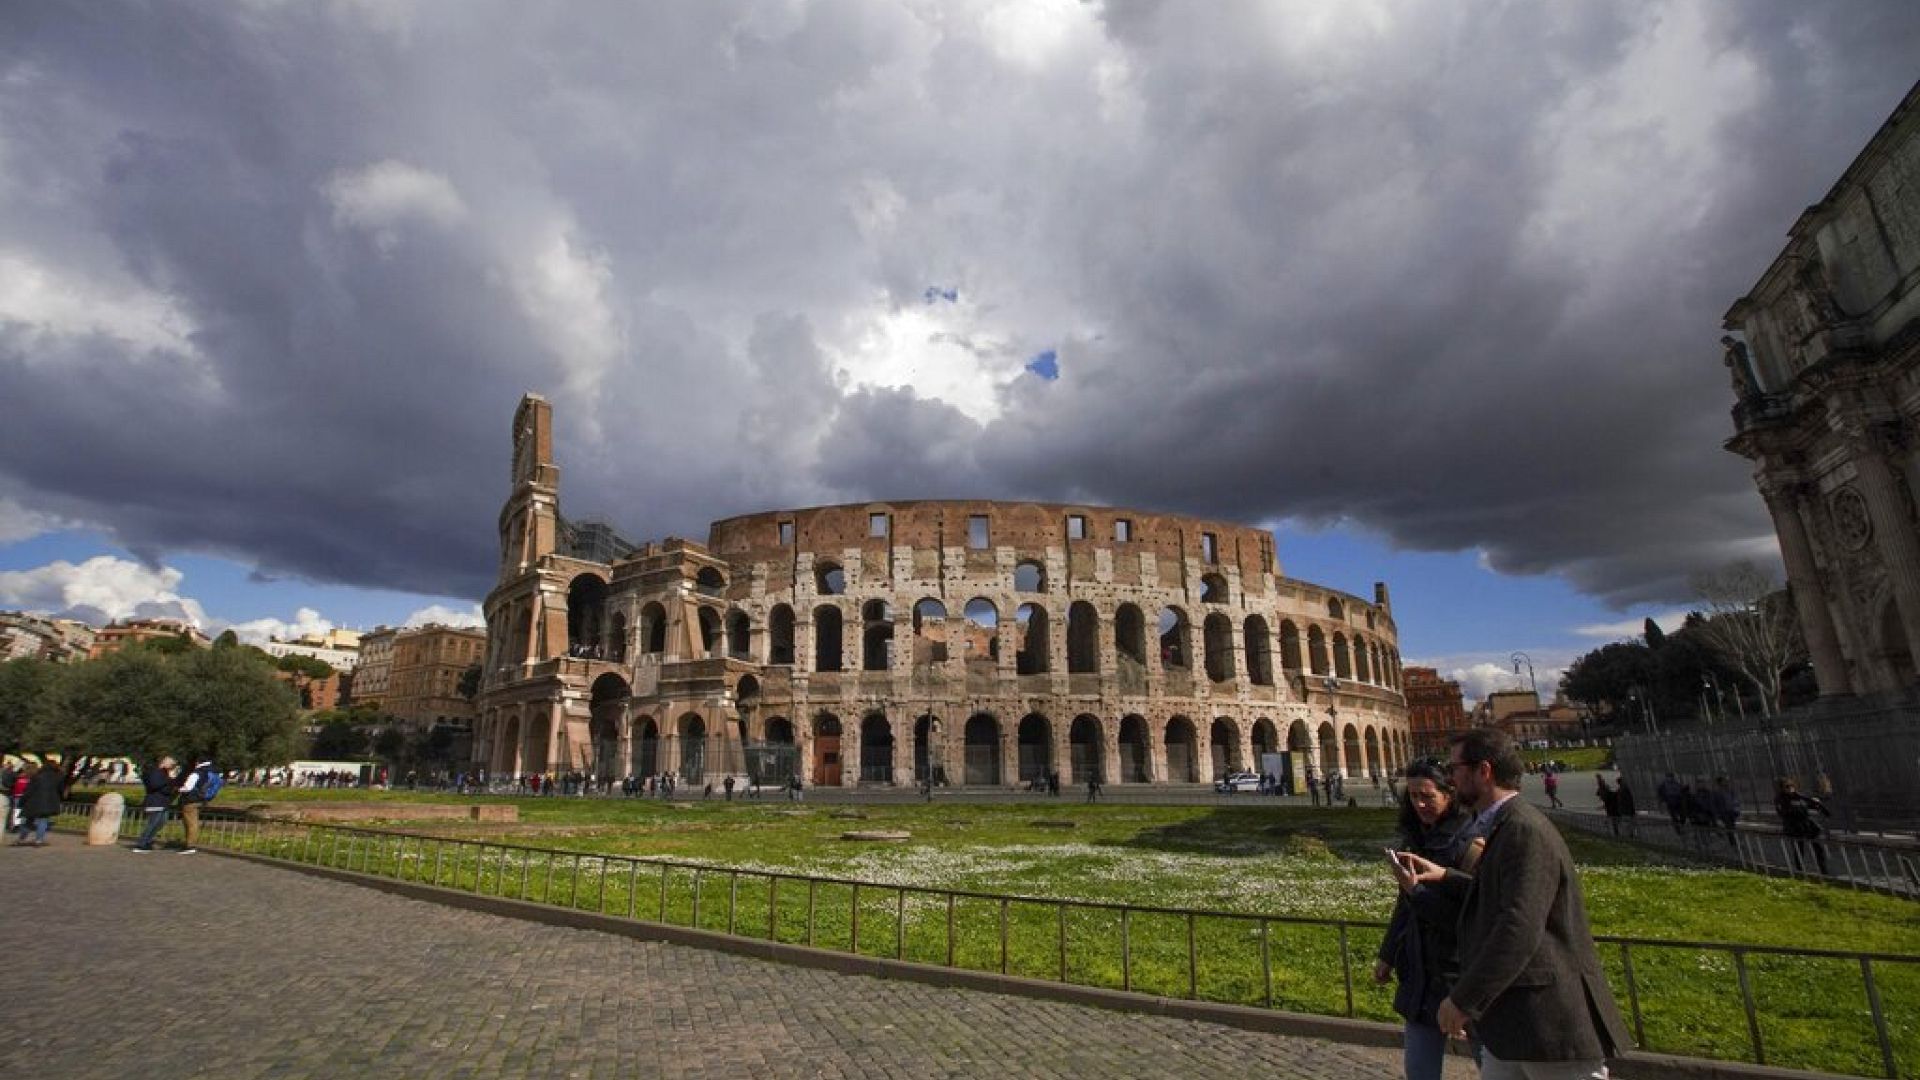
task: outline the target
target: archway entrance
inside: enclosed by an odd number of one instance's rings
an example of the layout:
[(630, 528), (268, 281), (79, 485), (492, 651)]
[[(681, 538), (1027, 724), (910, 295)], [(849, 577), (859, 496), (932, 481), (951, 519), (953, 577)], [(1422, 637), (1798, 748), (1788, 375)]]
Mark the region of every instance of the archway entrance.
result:
[(916, 782), (923, 783), (931, 777), (934, 783), (942, 785), (947, 783), (944, 766), (938, 757), (936, 749), (939, 732), (939, 720), (932, 713), (924, 713), (916, 719), (913, 731), (913, 777)]
[(681, 781), (689, 785), (696, 785), (704, 782), (705, 776), (706, 728), (702, 718), (693, 714), (686, 714), (679, 720), (680, 764), (678, 774)]
[(842, 773), (840, 749), (841, 725), (836, 716), (823, 713), (814, 720), (813, 751), (813, 768), (814, 784), (822, 786), (839, 786), (842, 782)]
[(965, 783), (969, 785), (997, 785), (1001, 783), (1000, 764), (999, 724), (993, 715), (981, 713), (975, 715), (968, 720), (965, 731)]
[(589, 733), (590, 737), (590, 754), (589, 773), (596, 780), (614, 779), (619, 770), (619, 749), (620, 727), (630, 700), (631, 689), (623, 678), (608, 673), (596, 679), (591, 688)]
[(1120, 781), (1128, 783), (1145, 783), (1150, 781), (1150, 746), (1146, 720), (1137, 714), (1130, 714), (1121, 721), (1118, 744)]
[(883, 714), (869, 714), (862, 720), (860, 746), (860, 783), (893, 783), (892, 769), (894, 742), (891, 726)]
[(1103, 735), (1100, 720), (1088, 713), (1076, 717), (1070, 726), (1069, 739), (1071, 782), (1083, 785), (1089, 778), (1098, 777), (1104, 779), (1103, 766)]
[(1234, 724), (1225, 718), (1218, 718), (1212, 724), (1210, 730), (1210, 756), (1214, 779), (1221, 779), (1230, 773), (1241, 770), (1238, 731)]
[(650, 718), (644, 718), (637, 723), (634, 736), (634, 774), (643, 777), (655, 775), (659, 770), (659, 732), (655, 721)]
[(1198, 781), (1197, 768), (1197, 756), (1195, 752), (1196, 734), (1192, 723), (1185, 717), (1176, 716), (1168, 722), (1165, 735), (1165, 748), (1167, 764), (1167, 780), (1171, 783), (1192, 783)]
[(1018, 730), (1018, 778), (1020, 782), (1030, 784), (1036, 781), (1044, 781), (1051, 768), (1051, 733), (1049, 721), (1039, 714), (1029, 714), (1021, 720)]

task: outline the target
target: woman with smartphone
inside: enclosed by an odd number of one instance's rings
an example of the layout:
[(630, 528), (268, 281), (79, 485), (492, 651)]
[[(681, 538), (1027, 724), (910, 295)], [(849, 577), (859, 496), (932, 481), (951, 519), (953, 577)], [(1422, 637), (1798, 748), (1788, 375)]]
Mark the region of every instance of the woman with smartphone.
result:
[(1373, 971), (1376, 984), (1398, 979), (1393, 1008), (1405, 1019), (1403, 1062), (1407, 1080), (1441, 1080), (1448, 1037), (1438, 1027), (1434, 1011), (1447, 995), (1458, 968), (1455, 928), (1459, 908), (1436, 892), (1414, 882), (1401, 852), (1415, 853), (1443, 867), (1471, 870), (1485, 842), (1472, 834), (1473, 815), (1457, 801), (1445, 763), (1423, 759), (1406, 766), (1400, 800), (1400, 850), (1389, 849), (1386, 853), (1401, 891)]

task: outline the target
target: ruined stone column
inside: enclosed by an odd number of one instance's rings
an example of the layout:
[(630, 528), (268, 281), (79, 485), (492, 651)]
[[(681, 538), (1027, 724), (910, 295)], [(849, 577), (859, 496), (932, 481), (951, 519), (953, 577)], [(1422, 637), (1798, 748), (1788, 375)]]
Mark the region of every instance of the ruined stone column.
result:
[(1874, 543), (1887, 568), (1910, 655), (1916, 657), (1915, 668), (1920, 667), (1920, 613), (1920, 538), (1912, 528), (1893, 468), (1888, 461), (1875, 431), (1852, 419), (1837, 424), (1851, 451), (1858, 483), (1872, 523)]
[(1850, 695), (1853, 691), (1816, 560), (1803, 516), (1804, 502), (1799, 486), (1762, 477), (1759, 486), (1775, 525), (1791, 589), (1822, 696)]

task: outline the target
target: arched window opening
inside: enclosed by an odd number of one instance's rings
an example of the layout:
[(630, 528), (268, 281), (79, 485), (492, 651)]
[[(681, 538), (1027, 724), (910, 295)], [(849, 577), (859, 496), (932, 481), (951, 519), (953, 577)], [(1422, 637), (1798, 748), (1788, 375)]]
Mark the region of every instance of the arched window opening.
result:
[(1343, 633), (1335, 632), (1332, 639), (1334, 673), (1338, 678), (1351, 679), (1352, 674), (1351, 658), (1347, 641)]
[(860, 782), (892, 784), (892, 765), (894, 749), (894, 739), (891, 725), (884, 714), (871, 713), (863, 718), (861, 726), (860, 761)]
[(1203, 634), (1205, 646), (1205, 665), (1209, 680), (1216, 683), (1232, 682), (1236, 674), (1233, 654), (1233, 629), (1231, 620), (1224, 614), (1216, 612), (1207, 616), (1203, 626)]
[(1030, 559), (1021, 561), (1016, 565), (1014, 573), (1014, 588), (1017, 593), (1045, 593), (1047, 589), (1047, 578), (1044, 566), (1040, 561)]
[(1328, 602), (1328, 616), (1335, 621), (1345, 621), (1344, 605), (1338, 597), (1329, 597)]
[(1171, 783), (1199, 783), (1198, 760), (1196, 750), (1197, 736), (1192, 722), (1183, 716), (1175, 716), (1167, 722), (1164, 738), (1167, 769), (1167, 781)]
[(815, 565), (815, 587), (818, 594), (831, 596), (844, 594), (846, 587), (846, 573), (837, 563), (825, 561)]
[(1068, 670), (1070, 674), (1081, 673), (1097, 673), (1099, 669), (1098, 648), (1098, 615), (1093, 606), (1086, 601), (1076, 601), (1069, 607), (1067, 626)]
[(596, 659), (606, 658), (605, 640), (607, 626), (607, 602), (609, 591), (607, 583), (596, 575), (580, 574), (569, 583), (567, 603), (568, 656)]
[(768, 663), (772, 665), (791, 665), (795, 663), (795, 615), (791, 607), (783, 604), (774, 607), (770, 613), (768, 629)]
[(692, 786), (700, 785), (705, 779), (706, 724), (700, 716), (690, 713), (682, 716), (679, 721), (680, 767), (677, 771), (682, 782)]
[(1283, 621), (1280, 628), (1281, 654), (1281, 663), (1284, 670), (1297, 672), (1303, 669), (1303, 658), (1300, 634), (1298, 628), (1290, 621)]
[(1121, 720), (1118, 741), (1120, 782), (1146, 783), (1150, 781), (1151, 751), (1148, 726), (1144, 717), (1137, 714), (1129, 714)]
[(727, 654), (736, 659), (746, 660), (751, 658), (751, 621), (745, 612), (738, 609), (734, 609), (729, 612), (726, 622)]
[(1229, 719), (1222, 717), (1212, 723), (1209, 736), (1210, 763), (1214, 779), (1219, 779), (1243, 769), (1237, 726)]
[(614, 614), (610, 621), (609, 639), (607, 643), (608, 658), (617, 662), (625, 661), (627, 650), (628, 623), (625, 614)]
[(635, 721), (632, 750), (633, 771), (636, 776), (646, 777), (653, 776), (660, 772), (659, 752), (659, 727), (652, 718), (643, 718)]
[(838, 608), (830, 605), (822, 605), (814, 610), (814, 670), (818, 672), (839, 672), (843, 670), (843, 616)]
[(1201, 581), (1202, 587), (1201, 602), (1211, 604), (1225, 604), (1229, 602), (1227, 579), (1215, 571), (1203, 575)]
[(1161, 610), (1157, 621), (1162, 669), (1184, 673), (1191, 671), (1190, 626), (1184, 611), (1175, 607), (1169, 607)]
[(1071, 771), (1071, 782), (1082, 785), (1091, 777), (1105, 778), (1103, 766), (1104, 744), (1102, 725), (1098, 718), (1089, 714), (1081, 714), (1074, 719), (1069, 729), (1069, 763)]
[(666, 651), (667, 628), (667, 614), (665, 608), (657, 602), (650, 602), (642, 609), (641, 618), (645, 641), (644, 652), (650, 655), (660, 655)]
[(698, 612), (701, 652), (703, 657), (716, 658), (721, 655), (722, 636), (720, 615), (710, 607), (700, 607)]
[(1257, 686), (1271, 686), (1274, 682), (1271, 651), (1271, 638), (1266, 621), (1261, 615), (1248, 616), (1244, 626), (1244, 648), (1246, 655), (1246, 663), (1250, 682)]
[(1315, 675), (1327, 675), (1330, 670), (1324, 633), (1318, 625), (1309, 627), (1308, 636), (1308, 655), (1310, 671)]
[(863, 650), (862, 669), (869, 671), (885, 671), (890, 669), (892, 660), (892, 646), (894, 633), (890, 606), (883, 599), (867, 601), (862, 607), (862, 638)]
[(996, 667), (999, 656), (998, 614), (997, 607), (988, 599), (976, 598), (967, 602), (963, 609), (965, 638), (964, 653), (969, 668), (990, 672)]
[(1373, 682), (1370, 652), (1371, 646), (1362, 639), (1356, 637), (1354, 644), (1354, 655), (1355, 677), (1362, 682)]
[(946, 625), (946, 610), (941, 602), (932, 598), (925, 598), (915, 605), (913, 615), (914, 644), (913, 659), (915, 667), (924, 667), (947, 662), (948, 648)]
[(1029, 785), (1044, 785), (1052, 769), (1051, 754), (1051, 725), (1045, 717), (1038, 714), (1028, 714), (1020, 722), (1017, 732), (1017, 774), (1019, 782)]
[(702, 567), (696, 574), (695, 581), (696, 591), (705, 595), (716, 597), (722, 596), (727, 581), (718, 569), (711, 567)]
[(1016, 611), (1020, 645), (1016, 655), (1016, 673), (1022, 675), (1044, 674), (1050, 671), (1049, 621), (1046, 609), (1038, 604), (1021, 604)]
[(980, 712), (969, 719), (964, 730), (965, 783), (969, 785), (996, 785), (1001, 784), (999, 724), (994, 716)]
[(1144, 617), (1139, 607), (1130, 603), (1122, 603), (1116, 610), (1114, 624), (1116, 653), (1123, 670), (1131, 665), (1144, 670), (1146, 649), (1145, 642)]

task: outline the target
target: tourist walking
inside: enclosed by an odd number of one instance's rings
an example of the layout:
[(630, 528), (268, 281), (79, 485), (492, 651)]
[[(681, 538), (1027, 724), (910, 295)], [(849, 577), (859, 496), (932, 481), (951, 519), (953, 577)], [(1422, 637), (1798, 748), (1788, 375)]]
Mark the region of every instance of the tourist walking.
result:
[(1615, 793), (1615, 805), (1620, 823), (1629, 837), (1637, 839), (1637, 808), (1634, 796), (1627, 777), (1623, 774), (1617, 777)]
[(213, 763), (209, 758), (197, 762), (181, 776), (177, 784), (179, 811), (185, 834), (181, 854), (197, 854), (200, 822), (200, 811), (203, 804), (209, 800), (212, 781)]
[[(1403, 1065), (1407, 1080), (1441, 1080), (1448, 1037), (1437, 1027), (1436, 1010), (1447, 994), (1458, 963), (1456, 935), (1458, 908), (1434, 888), (1417, 884), (1399, 874), (1402, 888), (1372, 974), (1376, 984), (1398, 979), (1393, 1008), (1404, 1018)], [(1458, 800), (1444, 766), (1432, 761), (1417, 761), (1404, 769), (1405, 786), (1399, 800), (1400, 849), (1420, 854), (1435, 865), (1471, 871), (1481, 848), (1471, 831), (1473, 816)]]
[(1798, 792), (1796, 780), (1788, 777), (1779, 777), (1776, 782), (1775, 810), (1781, 821), (1783, 833), (1792, 840), (1788, 848), (1794, 868), (1799, 871), (1804, 865), (1804, 851), (1810, 845), (1816, 858), (1820, 873), (1825, 877), (1829, 872), (1826, 849), (1819, 839), (1823, 834), (1822, 825), (1812, 817), (1816, 810), (1823, 816), (1830, 816), (1830, 811), (1821, 799)]
[(150, 852), (157, 836), (166, 821), (178, 789), (174, 773), (178, 763), (169, 755), (163, 755), (160, 759), (143, 770), (141, 780), (145, 792), (142, 807), (145, 818), (142, 830), (133, 847), (135, 852)]
[(19, 835), (16, 846), (44, 847), (53, 818), (58, 816), (65, 793), (65, 775), (58, 758), (48, 757), (36, 766), (31, 766), (32, 770), (22, 796)]
[(1309, 767), (1306, 774), (1306, 785), (1310, 794), (1311, 804), (1316, 807), (1321, 806), (1321, 797), (1319, 780), (1315, 771)]
[(1737, 824), (1742, 808), (1738, 794), (1732, 789), (1727, 776), (1717, 776), (1707, 799), (1715, 822), (1720, 828), (1730, 847), (1737, 847), (1735, 837)]
[(1676, 777), (1674, 773), (1668, 772), (1656, 787), (1655, 792), (1656, 796), (1668, 813), (1671, 826), (1676, 835), (1684, 835), (1686, 819), (1686, 788)]
[(1596, 795), (1600, 802), (1612, 835), (1618, 836), (1620, 832), (1618, 812), (1618, 796), (1616, 791), (1608, 786), (1603, 776), (1599, 773), (1595, 773), (1596, 787)]
[(1557, 772), (1550, 768), (1546, 768), (1543, 773), (1543, 787), (1552, 808), (1562, 808), (1563, 804), (1558, 795), (1559, 781)]
[(1087, 781), (1087, 803), (1097, 802), (1101, 792), (1102, 784), (1099, 774), (1095, 772), (1089, 774)]
[(1450, 870), (1418, 855), (1402, 855), (1411, 880), (1460, 895), (1462, 908), (1458, 927), (1461, 969), (1451, 990), (1435, 1011), (1440, 1030), (1462, 1036), (1470, 1023), (1482, 1044), (1482, 1080), (1607, 1079), (1606, 1061), (1630, 1046), (1628, 1030), (1615, 1005), (1593, 943), (1581, 890), (1566, 843), (1546, 816), (1517, 796), (1524, 765), (1509, 736), (1494, 729), (1479, 728), (1452, 737), (1450, 768), (1460, 798), (1477, 813), (1476, 828), (1486, 835), (1486, 847), (1473, 873)]

